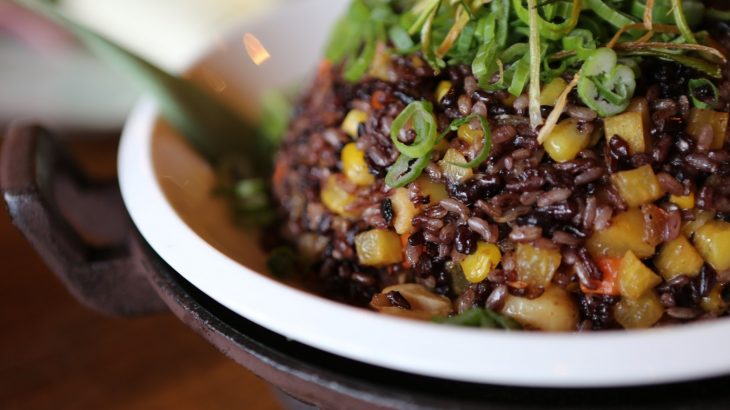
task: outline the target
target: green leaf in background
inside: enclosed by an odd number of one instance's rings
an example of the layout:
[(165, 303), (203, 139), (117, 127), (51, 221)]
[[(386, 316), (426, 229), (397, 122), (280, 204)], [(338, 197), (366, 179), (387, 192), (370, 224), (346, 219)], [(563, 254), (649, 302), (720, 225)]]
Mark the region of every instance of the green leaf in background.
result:
[(256, 128), (192, 82), (170, 74), (127, 50), (92, 31), (66, 18), (51, 2), (43, 0), (16, 0), (17, 3), (55, 22), (68, 30), (101, 58), (128, 76), (144, 90), (154, 96), (158, 103), (163, 116), (187, 139), (192, 146), (212, 164), (217, 164), (222, 158), (233, 155), (244, 155), (249, 168), (247, 173), (251, 176), (264, 176), (269, 174), (274, 146), (266, 139), (257, 138)]

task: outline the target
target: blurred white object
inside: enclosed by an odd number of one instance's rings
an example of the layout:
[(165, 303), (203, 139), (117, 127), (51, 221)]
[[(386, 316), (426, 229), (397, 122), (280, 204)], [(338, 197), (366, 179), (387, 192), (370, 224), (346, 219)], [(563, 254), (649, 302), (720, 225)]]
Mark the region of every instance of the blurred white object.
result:
[[(69, 43), (59, 32), (13, 4), (0, 0), (0, 103), (0, 126), (13, 119), (34, 118), (56, 128), (102, 130), (119, 129), (139, 93), (124, 77), (83, 50)], [(242, 20), (255, 19), (261, 11), (278, 4), (277, 0), (61, 0), (61, 6), (69, 16), (171, 72), (179, 72), (206, 49), (220, 41), (221, 35)], [(15, 39), (20, 38), (25, 46)]]
[(241, 20), (254, 18), (266, 9), (280, 2), (273, 0), (83, 0), (63, 0), (61, 4), (68, 15), (151, 61), (172, 72), (178, 72), (184, 68), (213, 42), (221, 41), (221, 34)]
[(135, 89), (115, 72), (84, 51), (76, 48), (64, 48), (57, 51), (40, 53), (13, 41), (0, 39), (0, 105), (0, 126), (10, 120), (33, 118), (55, 128), (87, 129), (96, 131), (119, 129), (138, 94)]

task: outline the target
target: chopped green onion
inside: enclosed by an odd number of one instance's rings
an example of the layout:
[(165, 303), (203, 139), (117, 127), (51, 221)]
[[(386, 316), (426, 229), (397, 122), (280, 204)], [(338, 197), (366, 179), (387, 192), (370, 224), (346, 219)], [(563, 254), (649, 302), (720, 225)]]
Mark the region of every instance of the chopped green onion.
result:
[(621, 54), (625, 56), (646, 56), (659, 58), (665, 60), (672, 61), (686, 66), (707, 75), (718, 79), (722, 78), (722, 69), (718, 64), (712, 63), (702, 59), (680, 54), (671, 53), (663, 50), (649, 49), (643, 50), (630, 50)]
[(293, 107), (290, 101), (284, 93), (277, 91), (273, 91), (263, 95), (261, 104), (262, 112), (262, 116), (260, 128), (261, 132), (277, 147), (286, 131), (291, 115), (293, 111)]
[(482, 164), (490, 155), (492, 148), (491, 128), (486, 120), (482, 115), (472, 114), (468, 116), (457, 120), (450, 125), (449, 130), (456, 129), (466, 123), (470, 123), (473, 118), (478, 118), (482, 130), (483, 138), (481, 149), (475, 156), (473, 160), (464, 164), (462, 163), (449, 162), (452, 165), (463, 168), (475, 168)]
[[(564, 20), (560, 23), (553, 23), (545, 20), (537, 14), (537, 26), (541, 35), (550, 40), (559, 40), (565, 35), (574, 29), (578, 22), (581, 13), (582, 5), (582, 0), (572, 0), (572, 7), (569, 14), (559, 16)], [(528, 7), (526, 10), (523, 4), (523, 0), (513, 0), (513, 6), (518, 17), (522, 22), (531, 26), (530, 9), (534, 9), (536, 14), (538, 11), (536, 5), (531, 6), (533, 0), (528, 0)]]
[(357, 58), (348, 60), (344, 70), (343, 76), (347, 81), (354, 82), (358, 81), (368, 70), (374, 58), (376, 46), (375, 30), (372, 25), (366, 25), (364, 29), (365, 45), (361, 53)]
[[(665, 24), (674, 24), (675, 20), (673, 15), (672, 0), (655, 0), (652, 12), (652, 19), (654, 23)], [(701, 23), (703, 17), (705, 12), (705, 7), (703, 3), (699, 1), (689, 0), (684, 0), (683, 5), (684, 13), (689, 26), (693, 27)], [(631, 2), (630, 12), (633, 16), (641, 19), (644, 15), (646, 7), (646, 0), (635, 0)]]
[(672, 9), (676, 25), (687, 43), (696, 44), (697, 42), (691, 29), (687, 21), (683, 5), (683, 0), (672, 0)]
[(617, 54), (609, 48), (601, 48), (594, 51), (586, 60), (580, 72), (580, 79), (577, 87), (579, 96), (584, 103), (603, 117), (615, 115), (622, 112), (628, 107), (630, 99), (633, 95), (636, 86), (634, 73), (629, 67), (617, 63)]
[(336, 23), (333, 30), (330, 35), (330, 40), (325, 53), (327, 59), (334, 63), (338, 63), (357, 50), (362, 41), (362, 34), (363, 26), (368, 24), (370, 17), (370, 11), (367, 5), (361, 0), (353, 0), (345, 16)]
[(414, 8), (413, 12), (419, 13), (415, 21), (408, 30), (409, 35), (413, 35), (420, 31), (433, 12), (440, 6), (441, 0), (426, 0), (419, 3)]
[(497, 46), (495, 42), (488, 42), (490, 43), (485, 43), (480, 46), (472, 63), (472, 72), (479, 84), (483, 88), (491, 84), (492, 78), (498, 69), (497, 60)]
[(406, 30), (402, 27), (398, 25), (393, 25), (388, 31), (389, 38), (398, 52), (408, 52), (414, 48), (414, 43), (411, 37)]
[(585, 0), (586, 6), (591, 10), (599, 17), (610, 24), (617, 28), (621, 28), (627, 25), (636, 23), (637, 21), (606, 4), (601, 0)]
[(502, 48), (506, 45), (509, 28), (510, 8), (510, 0), (496, 0), (492, 2), (492, 13), (497, 15), (496, 43)]
[(450, 317), (438, 317), (433, 319), (435, 322), (450, 325), (485, 328), (511, 330), (521, 330), (522, 326), (513, 319), (489, 309), (475, 307), (458, 314)]
[[(711, 109), (719, 102), (719, 92), (715, 84), (707, 79), (700, 78), (698, 79), (692, 79), (688, 81), (689, 94), (694, 106), (700, 109)], [(699, 94), (703, 94), (707, 91), (711, 91), (711, 96), (703, 95), (697, 95)], [(710, 102), (708, 105), (707, 98), (710, 97)]]
[(514, 74), (512, 78), (511, 84), (507, 91), (514, 96), (520, 96), (523, 92), (525, 87), (529, 80), (530, 72), (530, 66), (529, 53), (528, 53), (514, 65)]
[(421, 33), (420, 33), (423, 56), (428, 63), (437, 71), (446, 65), (440, 57), (436, 56), (434, 49), (431, 45), (433, 38), (433, 24), (436, 16), (440, 8), (442, 1), (438, 0), (428, 15), (421, 29)]
[[(429, 153), (433, 148), (437, 140), (437, 128), (436, 119), (434, 118), (432, 104), (426, 101), (414, 101), (407, 106), (395, 119), (392, 124), (390, 135), (393, 143), (401, 154), (405, 155), (411, 158), (419, 158)], [(412, 129), (416, 135), (414, 142), (409, 145), (402, 143), (398, 138), (400, 132), (409, 130), (407, 129)]]
[(388, 171), (385, 177), (385, 184), (391, 188), (397, 188), (402, 187), (415, 180), (420, 176), (423, 170), (428, 164), (430, 160), (430, 151), (427, 155), (414, 159), (402, 154), (398, 158)]
[(583, 29), (575, 29), (567, 36), (562, 39), (562, 46), (564, 51), (574, 51), (580, 60), (584, 60), (596, 49), (596, 43), (592, 34), (589, 30)]

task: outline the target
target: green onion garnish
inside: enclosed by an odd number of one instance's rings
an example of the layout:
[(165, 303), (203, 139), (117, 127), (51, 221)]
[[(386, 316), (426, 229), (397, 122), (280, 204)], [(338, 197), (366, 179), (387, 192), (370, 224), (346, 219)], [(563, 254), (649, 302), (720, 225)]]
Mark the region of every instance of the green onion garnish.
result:
[(419, 177), (423, 170), (428, 165), (430, 158), (430, 151), (428, 154), (416, 159), (411, 158), (405, 155), (400, 155), (394, 164), (391, 166), (386, 175), (385, 180), (386, 185), (391, 188), (395, 188), (402, 187), (415, 180)]
[(633, 95), (636, 85), (634, 72), (629, 67), (617, 63), (617, 55), (613, 50), (606, 48), (601, 48), (594, 51), (586, 60), (580, 72), (581, 76), (577, 87), (579, 95), (584, 103), (603, 117), (615, 115), (622, 112), (628, 107), (630, 99)]
[(719, 92), (714, 83), (707, 79), (703, 78), (693, 79), (688, 81), (689, 94), (692, 102), (695, 107), (701, 109), (710, 109), (717, 105), (719, 98)]
[(489, 309), (483, 308), (472, 308), (459, 314), (449, 317), (438, 317), (433, 319), (435, 322), (450, 325), (485, 328), (512, 330), (521, 330), (522, 326), (513, 319)]
[(469, 123), (474, 119), (478, 119), (480, 124), (483, 136), (482, 146), (479, 152), (475, 155), (474, 159), (464, 164), (460, 163), (450, 162), (451, 165), (463, 168), (475, 168), (482, 164), (490, 155), (492, 147), (492, 143), (491, 128), (486, 120), (482, 115), (472, 114), (468, 116), (457, 120), (452, 123), (447, 131), (452, 130), (456, 130), (461, 126)]
[[(411, 158), (419, 158), (425, 155), (431, 151), (436, 143), (437, 139), (437, 128), (436, 119), (434, 118), (432, 104), (426, 101), (414, 101), (407, 106), (393, 121), (390, 134), (393, 143), (400, 153)], [(402, 143), (398, 138), (399, 134), (412, 129), (415, 133), (415, 139), (413, 143), (409, 145)]]

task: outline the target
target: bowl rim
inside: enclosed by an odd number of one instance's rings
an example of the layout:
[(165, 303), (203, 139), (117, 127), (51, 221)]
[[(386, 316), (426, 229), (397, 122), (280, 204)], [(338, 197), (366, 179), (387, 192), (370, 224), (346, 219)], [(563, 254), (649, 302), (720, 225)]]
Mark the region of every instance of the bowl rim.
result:
[[(208, 243), (190, 228), (168, 201), (156, 177), (151, 144), (158, 119), (158, 108), (150, 97), (142, 97), (130, 114), (124, 128), (119, 146), (118, 167), (119, 182), (124, 202), (136, 227), (147, 242), (170, 266), (201, 291), (241, 316), (284, 336), (331, 353), (370, 364), (412, 373), (459, 381), (529, 387), (620, 387), (686, 381), (730, 373), (730, 350), (725, 339), (730, 333), (730, 320), (724, 319), (644, 330), (557, 334), (530, 332), (512, 332), (444, 326), (384, 315), (334, 302), (289, 286), (236, 262)], [(676, 355), (681, 348), (692, 349), (692, 355)], [(303, 5), (290, 4), (295, 9)]]

